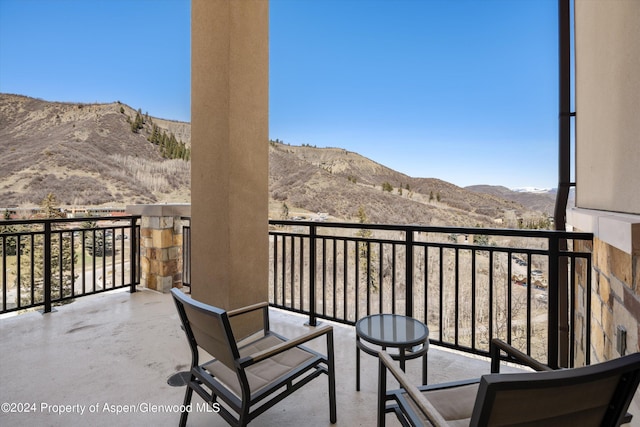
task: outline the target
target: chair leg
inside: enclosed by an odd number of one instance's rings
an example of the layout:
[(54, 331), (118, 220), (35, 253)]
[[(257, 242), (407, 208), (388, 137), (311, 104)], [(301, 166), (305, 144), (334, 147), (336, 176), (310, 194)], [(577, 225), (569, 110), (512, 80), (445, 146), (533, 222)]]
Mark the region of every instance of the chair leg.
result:
[(385, 427), (386, 419), (385, 420), (386, 414), (386, 369), (384, 365), (382, 360), (379, 360), (378, 388), (377, 416), (377, 427)]
[[(179, 426), (181, 427), (185, 427), (186, 425), (187, 420), (188, 416), (188, 413), (186, 409), (190, 403), (191, 401), (193, 390), (188, 383), (186, 387), (184, 402), (183, 405), (184, 410), (181, 414)], [(195, 380), (195, 377), (191, 376), (190, 382), (191, 381)]]
[(335, 373), (335, 361), (334, 354), (333, 335), (333, 331), (330, 331), (327, 335), (328, 371), (329, 396), (330, 412), (330, 422), (333, 424), (337, 422), (336, 394)]
[(243, 398), (242, 407), (238, 415), (238, 426), (241, 427), (246, 427), (249, 423), (252, 420), (249, 418), (249, 414), (250, 404), (244, 399)]
[(359, 338), (360, 337), (356, 336), (356, 391), (360, 391), (360, 349), (358, 345)]

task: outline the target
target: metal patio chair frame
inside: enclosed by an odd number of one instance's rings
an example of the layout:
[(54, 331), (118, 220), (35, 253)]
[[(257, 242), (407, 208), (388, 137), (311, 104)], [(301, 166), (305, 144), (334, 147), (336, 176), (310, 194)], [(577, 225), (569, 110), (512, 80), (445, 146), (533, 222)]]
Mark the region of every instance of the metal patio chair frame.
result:
[[(175, 288), (171, 292), (191, 349), (192, 361), (184, 399), (184, 408), (190, 406), (193, 390), (211, 405), (219, 409), (219, 414), (232, 426), (244, 426), (276, 404), (322, 374), (328, 374), (330, 422), (336, 423), (335, 364), (332, 326), (326, 325), (315, 329), (294, 339), (290, 340), (270, 330), (269, 323), (268, 303), (261, 303), (234, 310), (228, 311), (194, 300)], [(262, 311), (262, 328), (238, 344), (233, 332), (230, 319)], [(322, 336), (326, 338), (327, 356), (301, 345)], [(199, 363), (199, 348), (208, 353), (214, 359), (203, 364)], [(186, 410), (181, 414), (180, 426), (185, 426), (189, 414)], [(276, 370), (274, 378), (268, 378), (271, 370)], [(266, 384), (258, 383), (264, 380)]]
[[(491, 374), (472, 380), (425, 386), (414, 386), (386, 352), (380, 352), (378, 403), (378, 427), (384, 426), (386, 413), (394, 412), (403, 426), (491, 426), (495, 425), (558, 426), (574, 425), (587, 426), (617, 426), (630, 421), (632, 416), (626, 412), (640, 381), (640, 352), (601, 363), (579, 368), (553, 370), (500, 340), (494, 339), (491, 343)], [(509, 373), (499, 374), (501, 352), (505, 352), (508, 360), (514, 361), (541, 372)], [(400, 385), (400, 390), (386, 390), (387, 371), (391, 372)]]

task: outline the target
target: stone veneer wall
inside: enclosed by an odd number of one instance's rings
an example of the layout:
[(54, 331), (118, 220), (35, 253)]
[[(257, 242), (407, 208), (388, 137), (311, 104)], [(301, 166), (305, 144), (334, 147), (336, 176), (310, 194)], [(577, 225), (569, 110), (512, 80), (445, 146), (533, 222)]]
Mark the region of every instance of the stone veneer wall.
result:
[(183, 258), (182, 253), (182, 217), (190, 216), (190, 205), (139, 205), (126, 207), (129, 214), (141, 216), (140, 245), (140, 251), (141, 285), (148, 288), (162, 292), (167, 292), (173, 287), (182, 287)]
[(638, 253), (633, 254), (627, 253), (599, 239), (594, 239), (594, 269), (592, 307), (592, 351), (597, 361), (608, 360), (619, 356), (616, 347), (616, 332), (618, 325), (623, 326), (626, 330), (627, 335), (626, 339), (627, 353), (640, 351), (638, 337), (640, 333), (640, 293), (638, 271), (640, 267), (640, 257)]
[[(622, 356), (617, 349), (617, 332), (619, 325), (626, 330), (626, 354), (640, 351), (640, 217), (632, 215), (615, 214), (596, 211), (575, 209), (569, 217), (575, 231), (593, 232), (595, 237), (591, 248), (591, 244), (579, 244), (576, 249), (580, 251), (589, 251), (593, 253), (591, 285), (591, 363), (601, 362)], [(586, 290), (586, 277), (579, 276), (576, 296), (577, 324), (577, 365), (585, 360), (585, 350), (584, 332), (584, 320), (586, 311), (583, 303)]]
[(140, 262), (141, 270), (141, 285), (156, 290), (165, 292), (175, 286), (182, 287), (182, 264), (181, 259), (182, 235), (181, 222), (171, 217), (143, 217), (141, 223), (141, 258)]

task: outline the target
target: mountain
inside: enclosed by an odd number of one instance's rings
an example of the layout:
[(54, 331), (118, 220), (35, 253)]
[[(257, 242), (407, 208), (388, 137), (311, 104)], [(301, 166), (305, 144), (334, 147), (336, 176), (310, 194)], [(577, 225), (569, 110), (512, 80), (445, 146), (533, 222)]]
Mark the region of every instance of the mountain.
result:
[(88, 205), (168, 202), (189, 202), (184, 190), (190, 186), (190, 171), (188, 161), (163, 159), (158, 147), (147, 140), (154, 124), (167, 133), (172, 133), (188, 142), (190, 138), (190, 124), (154, 118), (149, 118), (135, 134), (131, 125), (138, 113), (129, 106), (116, 102), (108, 104), (90, 104), (49, 102), (17, 95), (0, 94), (0, 206), (37, 205), (51, 191), (62, 205)]
[(537, 189), (533, 191), (530, 189), (524, 189), (512, 190), (502, 186), (478, 185), (464, 187), (468, 190), (480, 194), (492, 195), (506, 200), (510, 200), (531, 210), (543, 212), (548, 216), (553, 216), (556, 197), (556, 193), (555, 189), (549, 190), (543, 190)]
[[(49, 102), (17, 95), (0, 94), (0, 207), (36, 205), (49, 193), (54, 193), (62, 206), (99, 205), (121, 206), (129, 204), (173, 202), (190, 202), (190, 162), (179, 159), (170, 160), (162, 157), (160, 146), (149, 142), (154, 132), (167, 132), (190, 148), (190, 124), (141, 115), (139, 129), (133, 129), (141, 112), (119, 102), (104, 104), (88, 104)], [(370, 223), (410, 223), (449, 226), (516, 226), (517, 218), (546, 216), (505, 194), (473, 191), (437, 179), (409, 177), (355, 153), (339, 148), (318, 148), (307, 146), (290, 146), (271, 140), (269, 148), (270, 218), (280, 218), (288, 210), (289, 217), (297, 216), (311, 218), (320, 213), (337, 220), (357, 221), (359, 211), (365, 214)]]
[(413, 178), (379, 164), (356, 153), (339, 148), (318, 148), (307, 146), (291, 146), (271, 141), (270, 147), (270, 189), (273, 200), (304, 208), (311, 212), (327, 212), (338, 218), (356, 220), (359, 208), (363, 207), (370, 221), (378, 223), (409, 223), (448, 226), (495, 226), (496, 223), (515, 226), (517, 218), (544, 216), (538, 212), (534, 212), (515, 202), (493, 195), (473, 192), (438, 179), (428, 178)]
[(522, 188), (512, 188), (511, 190), (515, 192), (534, 193), (540, 194), (551, 193), (555, 193), (556, 191), (555, 189), (549, 188), (526, 187), (525, 187), (520, 187)]

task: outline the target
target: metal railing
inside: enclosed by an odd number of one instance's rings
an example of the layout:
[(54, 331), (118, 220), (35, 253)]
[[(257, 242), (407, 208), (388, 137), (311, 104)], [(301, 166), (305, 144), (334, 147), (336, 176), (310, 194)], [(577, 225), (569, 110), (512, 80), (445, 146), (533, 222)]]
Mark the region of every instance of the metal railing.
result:
[[(367, 315), (378, 313), (394, 313), (408, 315), (423, 321), (430, 328), (430, 341), (434, 344), (488, 357), (491, 338), (500, 338), (553, 367), (558, 367), (560, 331), (570, 331), (567, 338), (571, 364), (575, 358), (576, 334), (582, 334), (586, 348), (590, 348), (590, 322), (578, 317), (591, 318), (591, 253), (572, 250), (574, 240), (592, 242), (592, 234), (536, 230), (520, 230), (308, 222), (271, 220), (269, 233), (270, 261), (269, 295), (271, 306), (308, 315), (310, 324), (314, 326), (319, 318), (350, 324)], [(558, 289), (559, 264), (562, 259), (570, 264), (569, 289)], [(579, 292), (578, 280), (587, 291)], [(587, 351), (586, 364), (590, 363)]]
[[(394, 313), (407, 315), (421, 320), (430, 328), (430, 341), (437, 345), (488, 356), (490, 339), (500, 338), (554, 367), (558, 365), (560, 344), (565, 341), (571, 365), (576, 355), (575, 343), (582, 341), (590, 349), (591, 290), (591, 253), (574, 250), (576, 240), (592, 244), (592, 234), (536, 230), (520, 230), (289, 221), (270, 220), (269, 236), (270, 259), (269, 298), (272, 306), (308, 315), (313, 326), (319, 318), (353, 325), (359, 318), (376, 313)], [(82, 296), (127, 287), (134, 293), (140, 281), (140, 231), (137, 216), (0, 221), (0, 270), (1, 290), (0, 313), (42, 306), (44, 312), (52, 311), (52, 305)], [(191, 285), (190, 224), (183, 225), (183, 283)], [(560, 264), (568, 264), (567, 289), (559, 289)], [(590, 363), (588, 350), (585, 363)]]
[(189, 217), (182, 217), (181, 219), (183, 222), (182, 232), (183, 238), (182, 243), (183, 265), (182, 278), (182, 282), (183, 286), (191, 287), (191, 221)]
[(45, 313), (52, 311), (52, 305), (79, 297), (116, 289), (129, 287), (131, 292), (135, 292), (140, 280), (140, 232), (137, 215), (116, 217), (99, 217), (0, 221), (0, 281), (1, 290), (0, 313), (4, 313), (42, 306)]

